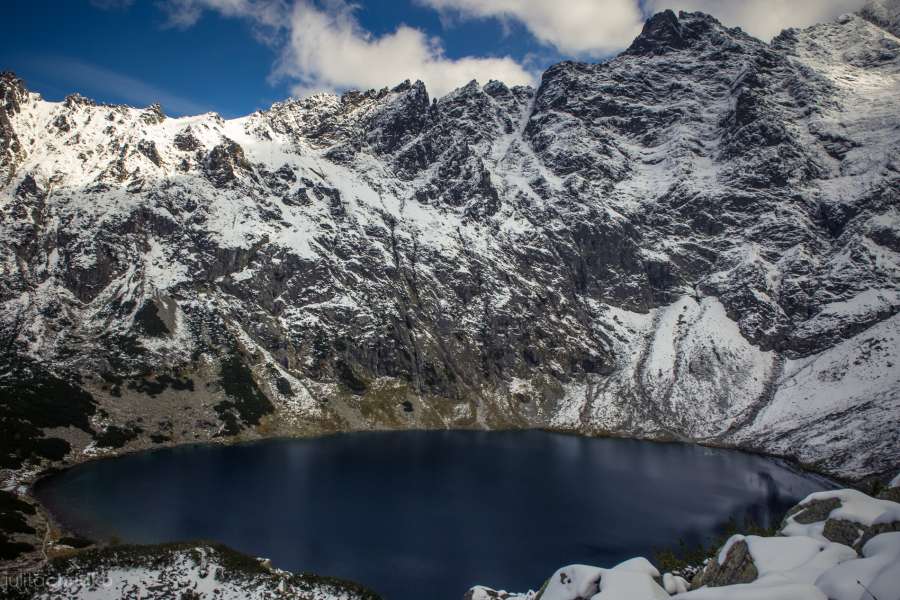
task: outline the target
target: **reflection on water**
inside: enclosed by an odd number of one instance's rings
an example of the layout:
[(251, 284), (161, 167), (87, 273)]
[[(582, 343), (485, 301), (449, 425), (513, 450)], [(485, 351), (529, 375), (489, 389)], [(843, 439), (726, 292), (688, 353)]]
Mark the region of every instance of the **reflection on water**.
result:
[(428, 598), (458, 600), (470, 584), (481, 583), (512, 590), (534, 588), (560, 565), (582, 562), (604, 566), (684, 540), (691, 543), (710, 538), (732, 517), (766, 526), (779, 521), (785, 510), (806, 494), (829, 486), (828, 482), (764, 457), (696, 446), (613, 439), (594, 439), (532, 431), (524, 432), (427, 432), (353, 433), (312, 440), (279, 440), (229, 447), (182, 447), (82, 465), (42, 482), (35, 491), (61, 521), (76, 530), (99, 539), (115, 537), (127, 542), (148, 543), (189, 539), (214, 539), (253, 555), (270, 557), (278, 567), (355, 579), (381, 593), (388, 600), (412, 600), (428, 589)]

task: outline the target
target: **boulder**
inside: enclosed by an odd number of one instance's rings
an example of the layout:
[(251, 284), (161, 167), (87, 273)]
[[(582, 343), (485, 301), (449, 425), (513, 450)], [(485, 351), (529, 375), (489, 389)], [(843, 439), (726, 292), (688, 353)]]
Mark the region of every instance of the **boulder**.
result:
[(831, 541), (851, 547), (859, 552), (868, 541), (880, 534), (900, 530), (900, 504), (882, 497), (874, 498), (856, 490), (847, 489), (813, 493), (788, 512), (778, 533), (785, 536), (810, 536), (817, 539)]
[(705, 586), (716, 587), (753, 582), (758, 576), (758, 570), (749, 551), (749, 547), (743, 536), (732, 536), (720, 552), (718, 556), (710, 560), (705, 567), (693, 580), (691, 587), (696, 588)]

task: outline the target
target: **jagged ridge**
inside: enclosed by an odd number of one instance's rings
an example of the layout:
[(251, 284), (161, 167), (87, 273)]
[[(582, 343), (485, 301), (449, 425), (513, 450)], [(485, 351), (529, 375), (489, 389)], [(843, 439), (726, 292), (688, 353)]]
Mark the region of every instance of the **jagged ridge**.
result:
[[(848, 15), (832, 23), (786, 32), (767, 45), (702, 13), (655, 15), (627, 51), (605, 64), (561, 63), (547, 70), (538, 89), (472, 83), (440, 99), (430, 99), (423, 84), (287, 101), (247, 117), (227, 121), (214, 114), (172, 119), (157, 106), (146, 109), (100, 105), (78, 96), (47, 103), (10, 73), (0, 82), (2, 301), (7, 397), (23, 382), (56, 377), (78, 382), (96, 406), (89, 423), (44, 429), (80, 456), (184, 440), (385, 427), (540, 427), (733, 444), (791, 456), (846, 477), (884, 472), (898, 464), (900, 258), (898, 99), (900, 44), (883, 17)], [(6, 414), (8, 423), (32, 422), (22, 407)]]

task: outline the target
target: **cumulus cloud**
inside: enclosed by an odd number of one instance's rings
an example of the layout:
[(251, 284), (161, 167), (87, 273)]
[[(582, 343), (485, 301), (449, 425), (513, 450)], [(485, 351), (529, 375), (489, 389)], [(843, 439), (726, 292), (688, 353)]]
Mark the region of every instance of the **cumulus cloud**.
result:
[(257, 25), (273, 29), (277, 29), (283, 26), (289, 6), (286, 0), (166, 0), (162, 5), (169, 17), (169, 25), (181, 28), (187, 28), (194, 25), (199, 19), (205, 10), (213, 10), (226, 17), (234, 17), (249, 18)]
[(497, 0), (415, 0), (420, 4), (433, 8), (445, 14), (453, 14), (465, 18), (494, 18), (519, 22), (541, 42), (553, 47), (563, 54), (597, 56), (608, 54), (626, 47), (639, 32), (645, 17), (664, 9), (699, 11), (711, 14), (727, 25), (741, 27), (752, 35), (768, 41), (786, 27), (802, 27), (832, 19), (843, 13), (858, 10), (866, 0), (643, 0)]
[(422, 79), (433, 96), (441, 96), (475, 78), (483, 83), (497, 78), (511, 85), (534, 83), (536, 76), (511, 57), (476, 57), (450, 58), (445, 55), (440, 39), (412, 27), (401, 25), (391, 33), (376, 37), (361, 27), (354, 15), (355, 6), (341, 0), (328, 0), (321, 5), (305, 0), (290, 3), (283, 0), (170, 0), (165, 6), (171, 25), (188, 28), (197, 21), (205, 10), (214, 10), (225, 16), (247, 18), (262, 30), (260, 37), (278, 38), (281, 49), (273, 77), (292, 81), (292, 94), (303, 95), (317, 91), (378, 88), (398, 83), (406, 79)]
[(572, 55), (605, 55), (625, 47), (640, 33), (644, 19), (639, 2), (634, 0), (416, 0), (421, 4), (445, 13), (453, 13), (465, 18), (495, 18), (520, 22), (540, 41), (554, 47), (562, 53)]
[[(258, 38), (278, 49), (279, 57), (271, 77), (289, 82), (296, 96), (315, 91), (378, 88), (395, 84), (405, 79), (423, 79), (433, 96), (440, 96), (475, 78), (481, 82), (496, 78), (511, 85), (535, 82), (537, 76), (513, 57), (471, 56), (453, 59), (445, 55), (440, 38), (401, 23), (394, 31), (377, 36), (365, 30), (355, 17), (356, 6), (345, 0), (165, 0), (163, 6), (173, 27), (190, 28), (207, 9), (228, 17), (247, 19), (253, 26)], [(504, 23), (519, 22), (540, 42), (562, 54), (577, 57), (600, 57), (622, 50), (639, 34), (646, 16), (663, 9), (697, 10), (713, 14), (728, 26), (738, 26), (766, 41), (786, 27), (804, 26), (834, 18), (842, 13), (859, 9), (866, 0), (414, 0), (419, 4), (439, 11), (442, 15), (467, 19), (497, 19)]]
[(401, 25), (393, 32), (377, 37), (363, 30), (354, 17), (352, 6), (334, 3), (328, 13), (305, 2), (297, 2), (290, 15), (290, 37), (276, 71), (276, 75), (288, 76), (297, 82), (294, 91), (298, 94), (322, 89), (375, 88), (407, 79), (420, 79), (425, 82), (432, 95), (440, 96), (475, 78), (483, 83), (491, 79), (499, 79), (511, 85), (532, 83), (535, 77), (512, 58), (472, 57), (452, 59), (445, 56), (440, 40), (412, 27)]
[(700, 11), (712, 14), (727, 26), (738, 26), (754, 36), (767, 41), (788, 27), (803, 27), (832, 20), (843, 13), (857, 11), (865, 4), (867, 0), (652, 0), (647, 5), (655, 11), (669, 8), (676, 10)]

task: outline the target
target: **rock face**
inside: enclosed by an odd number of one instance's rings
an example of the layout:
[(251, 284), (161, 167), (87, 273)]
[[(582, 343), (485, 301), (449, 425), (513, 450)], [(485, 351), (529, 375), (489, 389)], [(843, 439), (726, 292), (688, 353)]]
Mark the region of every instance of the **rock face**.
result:
[[(815, 493), (808, 497), (788, 512), (779, 531), (783, 535), (806, 535), (849, 546), (859, 553), (869, 540), (883, 533), (900, 531), (900, 504), (890, 498), (893, 494), (880, 495), (875, 499), (855, 490), (839, 490), (837, 491)], [(889, 488), (888, 492), (897, 488)]]
[(717, 587), (752, 583), (759, 575), (758, 569), (750, 552), (748, 543), (742, 539), (730, 545), (721, 562), (717, 559), (712, 559), (694, 581), (691, 586), (696, 589), (704, 586)]
[[(538, 89), (474, 83), (432, 100), (422, 84), (286, 101), (244, 118), (226, 121), (214, 114), (168, 119), (161, 110), (98, 105), (75, 95), (60, 103), (45, 102), (10, 73), (0, 77), (0, 336), (4, 405), (17, 423), (34, 425), (28, 440), (59, 439), (58, 447), (6, 461), (12, 468), (31, 460), (196, 439), (302, 433), (377, 427), (543, 427), (743, 446), (792, 456), (838, 475), (857, 477), (886, 471), (900, 462), (900, 316), (900, 100), (900, 44), (881, 7), (803, 30), (788, 30), (768, 45), (701, 13), (660, 13), (623, 54), (604, 64), (560, 63), (547, 70)], [(88, 394), (66, 419), (51, 419), (20, 399), (23, 382), (59, 379)], [(68, 406), (70, 392), (56, 391), (54, 405)]]

